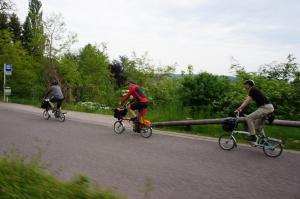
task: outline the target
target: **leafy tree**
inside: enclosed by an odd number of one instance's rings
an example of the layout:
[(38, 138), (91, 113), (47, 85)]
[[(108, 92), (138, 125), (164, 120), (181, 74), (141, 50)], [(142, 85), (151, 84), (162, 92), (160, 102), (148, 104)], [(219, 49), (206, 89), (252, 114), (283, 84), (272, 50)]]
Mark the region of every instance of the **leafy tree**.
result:
[(292, 55), (290, 53), (287, 57), (287, 63), (275, 64), (268, 64), (260, 68), (260, 74), (263, 76), (265, 76), (270, 79), (274, 79), (288, 81), (293, 79), (294, 77), (295, 79), (295, 74), (298, 70), (299, 72), (299, 66), (297, 62), (295, 62), (296, 58)]
[(9, 0), (0, 0), (0, 13), (2, 13), (6, 14), (14, 9), (14, 5), (15, 6), (13, 2)]
[(8, 21), (7, 14), (4, 13), (0, 13), (0, 30), (6, 30), (8, 27)]
[(63, 89), (65, 92), (65, 98), (69, 101), (73, 101), (74, 99), (74, 93), (76, 98), (76, 89), (78, 88), (80, 79), (79, 67), (78, 58), (77, 56), (70, 53), (67, 53), (60, 58), (59, 62), (59, 66), (57, 67), (58, 73), (60, 77), (61, 83), (63, 85)]
[(39, 99), (41, 95), (42, 89), (42, 85), (39, 80), (40, 73), (41, 69), (40, 67), (40, 63), (36, 62), (32, 57), (28, 55), (26, 51), (21, 47), (20, 43), (11, 43), (12, 39), (12, 35), (6, 30), (0, 32), (0, 64), (9, 63), (13, 65), (13, 72), (12, 76), (7, 76), (7, 85), (12, 87), (13, 96), (16, 96), (24, 98)]
[(204, 72), (197, 75), (190, 74), (183, 77), (179, 91), (180, 95), (180, 99), (184, 106), (188, 106), (193, 107), (193, 111), (209, 111), (213, 112), (218, 111), (222, 111), (221, 103), (224, 99), (226, 94), (229, 79), (221, 77)]
[(44, 29), (43, 24), (41, 7), (42, 5), (40, 1), (38, 0), (30, 0), (29, 5), (29, 11), (24, 24), (23, 27), (23, 44), (30, 54), (36, 57), (42, 57), (44, 53), (45, 43)]
[(114, 103), (110, 100), (113, 99), (114, 94), (113, 90), (115, 89), (111, 83), (111, 77), (110, 79), (111, 74), (108, 66), (109, 62), (108, 58), (105, 52), (100, 50), (95, 46), (88, 44), (80, 51), (79, 58), (79, 70), (81, 78), (80, 92), (79, 99), (83, 101), (89, 100), (96, 101), (107, 104)]
[(16, 14), (14, 12), (10, 17), (10, 22), (9, 20), (8, 27), (9, 31), (13, 34), (13, 40), (14, 42), (21, 41), (22, 31), (22, 27), (20, 22)]
[(67, 33), (66, 25), (61, 14), (52, 14), (45, 20), (44, 24), (46, 37), (47, 37), (46, 42), (46, 54), (48, 58), (53, 59), (57, 54), (62, 52), (63, 50), (67, 51), (70, 49), (71, 45), (75, 43), (76, 41), (77, 35), (74, 33), (69, 33), (67, 36), (66, 32)]

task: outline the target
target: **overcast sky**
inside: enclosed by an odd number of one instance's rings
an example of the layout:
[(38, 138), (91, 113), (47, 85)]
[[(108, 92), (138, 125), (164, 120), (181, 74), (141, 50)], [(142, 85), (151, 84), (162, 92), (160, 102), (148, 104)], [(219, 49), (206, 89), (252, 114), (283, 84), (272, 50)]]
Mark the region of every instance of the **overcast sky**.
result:
[[(41, 0), (44, 17), (54, 13), (61, 13), (67, 25), (68, 30), (77, 33), (79, 42), (74, 46), (78, 49), (89, 43), (96, 44), (107, 43), (108, 51), (111, 60), (121, 55), (131, 55), (134, 50), (138, 56), (147, 52), (155, 65), (167, 65), (177, 63), (177, 73), (184, 69), (189, 64), (193, 65), (195, 72), (205, 71), (217, 74), (231, 74), (229, 69), (232, 55), (240, 64), (245, 66), (247, 71), (256, 71), (260, 65), (274, 61), (283, 62), (290, 53), (300, 60), (300, 0), (294, 0), (125, 0)], [(16, 3), (18, 16), (24, 21), (28, 8), (28, 0), (12, 0)]]

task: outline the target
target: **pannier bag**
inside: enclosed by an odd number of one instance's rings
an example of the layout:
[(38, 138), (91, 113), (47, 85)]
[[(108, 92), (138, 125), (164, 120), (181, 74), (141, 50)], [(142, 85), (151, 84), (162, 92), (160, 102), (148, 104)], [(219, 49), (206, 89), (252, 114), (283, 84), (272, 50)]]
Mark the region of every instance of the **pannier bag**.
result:
[(114, 117), (118, 119), (118, 120), (123, 118), (127, 113), (127, 109), (114, 109)]
[(49, 101), (44, 99), (42, 102), (41, 107), (41, 108), (45, 109), (49, 108), (50, 104), (49, 105)]
[(236, 128), (237, 124), (237, 119), (235, 118), (228, 118), (224, 120), (223, 123), (223, 130), (229, 132), (231, 132)]

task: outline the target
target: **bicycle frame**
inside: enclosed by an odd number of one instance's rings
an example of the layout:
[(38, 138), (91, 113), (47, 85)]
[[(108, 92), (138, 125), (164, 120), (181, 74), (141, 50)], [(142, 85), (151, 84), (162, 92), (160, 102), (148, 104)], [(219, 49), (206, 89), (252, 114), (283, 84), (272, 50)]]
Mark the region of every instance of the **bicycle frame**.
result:
[[(274, 138), (268, 137), (263, 134), (262, 135), (258, 135), (259, 139), (259, 144), (253, 146), (261, 148), (266, 147), (268, 147), (273, 148), (272, 144), (269, 143), (269, 140), (276, 142), (279, 144), (283, 144), (284, 142), (281, 140)], [(235, 137), (233, 136), (236, 134), (241, 134), (245, 135), (250, 136), (250, 132), (237, 130), (233, 130), (230, 134), (230, 137), (234, 140), (235, 144), (237, 141)], [(237, 112), (236, 115), (237, 122), (235, 128), (236, 128), (239, 121), (239, 112)]]

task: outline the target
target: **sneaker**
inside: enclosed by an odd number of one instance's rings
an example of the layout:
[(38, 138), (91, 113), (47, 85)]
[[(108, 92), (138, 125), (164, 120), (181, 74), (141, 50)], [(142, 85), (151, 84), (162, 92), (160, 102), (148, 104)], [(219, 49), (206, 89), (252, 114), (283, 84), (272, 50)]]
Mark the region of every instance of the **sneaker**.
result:
[(254, 146), (258, 144), (257, 141), (258, 141), (258, 137), (255, 135), (250, 135), (248, 139), (249, 143)]

